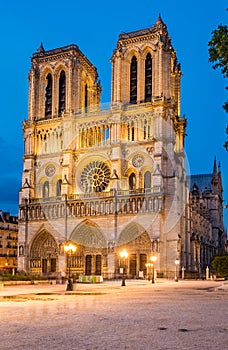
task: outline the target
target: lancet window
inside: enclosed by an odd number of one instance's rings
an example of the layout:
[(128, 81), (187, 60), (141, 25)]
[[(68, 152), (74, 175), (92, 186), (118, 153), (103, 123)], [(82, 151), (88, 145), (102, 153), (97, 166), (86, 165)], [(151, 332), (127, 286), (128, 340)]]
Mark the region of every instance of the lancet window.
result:
[(135, 190), (136, 186), (136, 177), (134, 173), (131, 173), (130, 177), (129, 175), (129, 189), (131, 190)]
[(86, 83), (85, 88), (85, 95), (84, 97), (85, 101), (84, 99), (84, 104), (85, 110), (88, 106), (88, 86)]
[(148, 53), (146, 57), (145, 64), (145, 102), (151, 101), (152, 93), (152, 58), (150, 53)]
[(131, 61), (130, 70), (130, 103), (132, 103), (136, 104), (137, 102), (137, 60), (135, 56), (133, 56)]
[(62, 180), (61, 179), (57, 181), (56, 188), (56, 196), (59, 197), (61, 196), (61, 192)]
[(135, 128), (133, 120), (132, 122), (128, 124), (128, 141), (134, 141), (135, 139)]
[(146, 119), (144, 121), (143, 129), (144, 133), (143, 134), (144, 140), (149, 139), (150, 139), (151, 135), (151, 127)]
[(43, 185), (43, 191), (42, 196), (45, 200), (45, 198), (49, 198), (49, 182), (47, 181), (45, 181)]
[(52, 113), (52, 77), (50, 73), (49, 73), (46, 78), (45, 98), (45, 118), (51, 117)]
[(61, 71), (59, 81), (59, 107), (58, 111), (59, 115), (63, 112), (65, 111), (66, 95), (66, 76), (64, 71)]
[(151, 187), (151, 173), (150, 171), (146, 171), (144, 175), (144, 189), (150, 189)]

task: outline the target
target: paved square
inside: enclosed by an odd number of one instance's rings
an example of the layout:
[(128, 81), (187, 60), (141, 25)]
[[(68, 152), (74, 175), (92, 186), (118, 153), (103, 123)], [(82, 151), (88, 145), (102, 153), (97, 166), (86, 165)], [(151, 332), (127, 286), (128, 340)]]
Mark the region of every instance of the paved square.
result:
[(179, 349), (222, 350), (226, 348), (228, 343), (228, 326), (227, 322), (228, 298), (228, 284), (212, 281), (165, 281), (159, 280), (156, 284), (146, 281), (132, 281), (126, 280), (126, 287), (121, 287), (121, 281), (109, 282), (95, 285), (89, 284), (78, 284), (75, 292), (65, 292), (65, 285), (61, 285), (6, 287), (0, 292), (0, 328), (1, 350), (53, 349), (58, 350), (67, 349), (94, 350), (127, 349), (136, 350), (143, 349), (170, 350)]

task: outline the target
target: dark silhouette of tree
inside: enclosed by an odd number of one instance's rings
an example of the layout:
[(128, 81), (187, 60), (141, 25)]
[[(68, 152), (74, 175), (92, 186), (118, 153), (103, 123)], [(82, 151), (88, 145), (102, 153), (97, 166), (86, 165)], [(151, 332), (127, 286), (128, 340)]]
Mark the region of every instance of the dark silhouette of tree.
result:
[[(209, 62), (211, 62), (215, 64), (211, 67), (214, 69), (220, 68), (222, 73), (225, 78), (228, 78), (228, 27), (225, 25), (220, 24), (217, 29), (212, 31), (212, 35), (211, 39), (208, 43), (209, 49), (208, 48), (209, 54)], [(228, 101), (226, 101), (223, 106), (223, 107), (227, 113), (228, 111)], [(227, 140), (224, 145), (224, 146), (228, 152), (228, 137)], [(228, 125), (226, 129), (226, 133), (228, 136)], [(225, 88), (228, 90), (228, 87)]]

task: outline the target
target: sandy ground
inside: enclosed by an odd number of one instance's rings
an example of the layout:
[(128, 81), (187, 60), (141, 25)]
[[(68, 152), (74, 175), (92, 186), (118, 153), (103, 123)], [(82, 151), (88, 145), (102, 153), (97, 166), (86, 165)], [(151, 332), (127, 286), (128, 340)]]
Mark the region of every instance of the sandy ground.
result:
[(189, 349), (212, 350), (224, 350), (228, 348), (228, 283), (209, 281), (158, 281), (154, 284), (147, 281), (126, 281), (126, 287), (121, 287), (121, 281), (107, 282), (98, 285), (78, 284), (74, 292), (65, 292), (65, 285), (60, 285), (4, 287), (0, 292), (0, 350), (22, 349), (27, 350), (56, 349), (105, 350), (116, 349), (147, 350), (151, 349), (162, 350)]

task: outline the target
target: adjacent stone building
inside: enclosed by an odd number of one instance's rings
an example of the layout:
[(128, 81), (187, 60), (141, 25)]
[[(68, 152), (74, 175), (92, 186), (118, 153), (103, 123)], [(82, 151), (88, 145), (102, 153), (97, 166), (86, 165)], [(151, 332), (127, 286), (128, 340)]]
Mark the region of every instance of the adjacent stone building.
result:
[(68, 268), (80, 275), (99, 275), (110, 278), (118, 277), (122, 262), (119, 254), (122, 249), (126, 249), (128, 253), (126, 264), (128, 276), (134, 278), (147, 275), (146, 264), (152, 255), (156, 256), (155, 268), (160, 276), (169, 277), (175, 274), (175, 259), (179, 262), (178, 267), (190, 270), (195, 267), (192, 256), (191, 230), (189, 226), (189, 192), (184, 163), (185, 159), (184, 146), (186, 119), (180, 115), (180, 84), (181, 70), (165, 24), (159, 16), (153, 27), (120, 35), (111, 59), (112, 65), (112, 97), (109, 109), (103, 109), (100, 102), (101, 88), (96, 69), (75, 44), (46, 51), (42, 45), (32, 56), (29, 77), (29, 103), (28, 118), (23, 125), (25, 149), (19, 212), (19, 240), (18, 269), (38, 274), (56, 275), (66, 270), (66, 259), (63, 246), (69, 240), (76, 244), (78, 250), (67, 259)]
[(17, 267), (18, 237), (18, 218), (15, 216), (11, 216), (9, 212), (5, 212), (0, 209), (0, 272), (8, 272), (12, 273), (16, 272)]
[(211, 267), (211, 259), (214, 255), (225, 251), (226, 239), (226, 233), (223, 224), (223, 190), (220, 163), (217, 168), (217, 163), (215, 158), (214, 163), (213, 172), (210, 174), (192, 175), (188, 178), (190, 191), (189, 196), (189, 227), (191, 243), (191, 271), (195, 271), (197, 275), (202, 276), (205, 274), (206, 267)]

